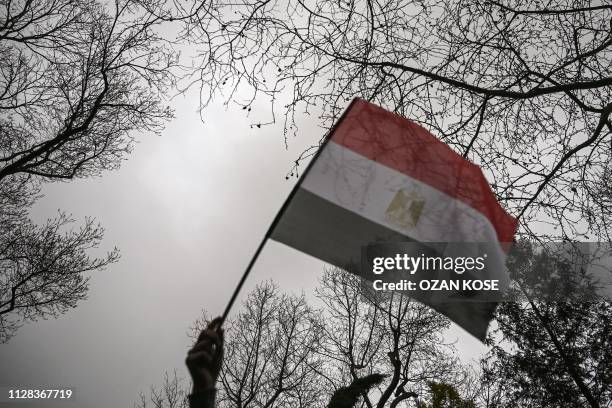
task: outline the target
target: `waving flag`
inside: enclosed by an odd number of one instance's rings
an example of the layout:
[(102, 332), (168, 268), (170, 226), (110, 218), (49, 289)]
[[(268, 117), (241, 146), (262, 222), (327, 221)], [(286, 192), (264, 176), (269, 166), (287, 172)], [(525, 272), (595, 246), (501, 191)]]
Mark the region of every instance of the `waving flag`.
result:
[[(362, 247), (375, 242), (480, 242), (495, 243), (495, 253), (489, 255), (492, 266), (487, 272), (506, 284), (508, 279), (503, 266), (505, 257), (504, 244), (512, 242), (517, 223), (498, 203), (481, 169), (455, 152), (420, 125), (360, 99), (355, 99), (330, 134), (280, 212), (271, 230), (271, 238), (329, 263), (359, 274)], [(438, 303), (431, 305), (478, 338), (483, 339), (495, 305), (448, 305)]]

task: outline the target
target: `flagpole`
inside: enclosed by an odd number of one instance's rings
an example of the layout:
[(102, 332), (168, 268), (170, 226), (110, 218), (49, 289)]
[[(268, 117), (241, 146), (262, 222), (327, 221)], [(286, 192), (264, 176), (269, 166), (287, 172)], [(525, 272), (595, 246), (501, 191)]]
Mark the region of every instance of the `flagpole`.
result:
[(264, 237), (257, 248), (233, 293), (226, 307), (222, 316), (220, 326), (225, 321), (231, 309), (251, 270), (259, 256), (267, 240), (272, 234), (278, 222), (301, 185), (304, 179), (333, 134), (337, 127), (341, 123), (352, 106), (359, 98), (354, 98), (328, 133), (321, 144), (289, 195), (276, 215)]
[(228, 303), (222, 316), (220, 326), (225, 321), (239, 293), (247, 278), (252, 268), (260, 254), (268, 238), (268, 234), (266, 234), (260, 243), (256, 250), (247, 267), (233, 293)]

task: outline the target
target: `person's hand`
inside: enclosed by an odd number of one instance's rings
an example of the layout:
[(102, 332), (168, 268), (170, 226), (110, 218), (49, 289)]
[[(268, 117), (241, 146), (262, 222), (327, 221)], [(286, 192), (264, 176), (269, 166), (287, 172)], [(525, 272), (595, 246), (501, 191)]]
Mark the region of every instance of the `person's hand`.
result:
[(186, 363), (193, 382), (193, 393), (214, 389), (218, 377), (221, 369), (223, 354), (223, 329), (221, 329), (222, 317), (217, 317), (209, 323), (207, 327), (201, 332), (196, 343), (187, 354)]

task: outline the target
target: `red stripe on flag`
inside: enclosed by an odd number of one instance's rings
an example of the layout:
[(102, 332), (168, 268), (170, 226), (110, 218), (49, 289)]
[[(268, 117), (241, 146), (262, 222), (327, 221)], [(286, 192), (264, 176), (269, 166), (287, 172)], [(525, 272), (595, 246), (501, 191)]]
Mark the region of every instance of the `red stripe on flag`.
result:
[(489, 219), (495, 229), (500, 242), (512, 242), (517, 226), (517, 220), (506, 212), (497, 201), (484, 175), (479, 167), (462, 157), (424, 128), (409, 120), (358, 98), (351, 106), (344, 119), (334, 131), (331, 140), (361, 155), (430, 185), (435, 188), (469, 205)]

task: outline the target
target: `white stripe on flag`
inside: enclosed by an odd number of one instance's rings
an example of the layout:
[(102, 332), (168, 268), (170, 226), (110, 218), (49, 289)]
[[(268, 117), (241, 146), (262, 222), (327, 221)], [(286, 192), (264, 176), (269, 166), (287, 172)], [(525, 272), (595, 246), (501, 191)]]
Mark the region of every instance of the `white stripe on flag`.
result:
[[(494, 254), (488, 254), (488, 270), (499, 280), (503, 288), (508, 283), (504, 264), (505, 254), (499, 244), (497, 234), (489, 219), (469, 205), (434, 188), (430, 185), (361, 155), (332, 141), (329, 141), (302, 182), (301, 187), (316, 195), (365, 218), (423, 243), (430, 242), (482, 242), (497, 243), (498, 251)], [(475, 254), (465, 254), (462, 256), (471, 256)]]

